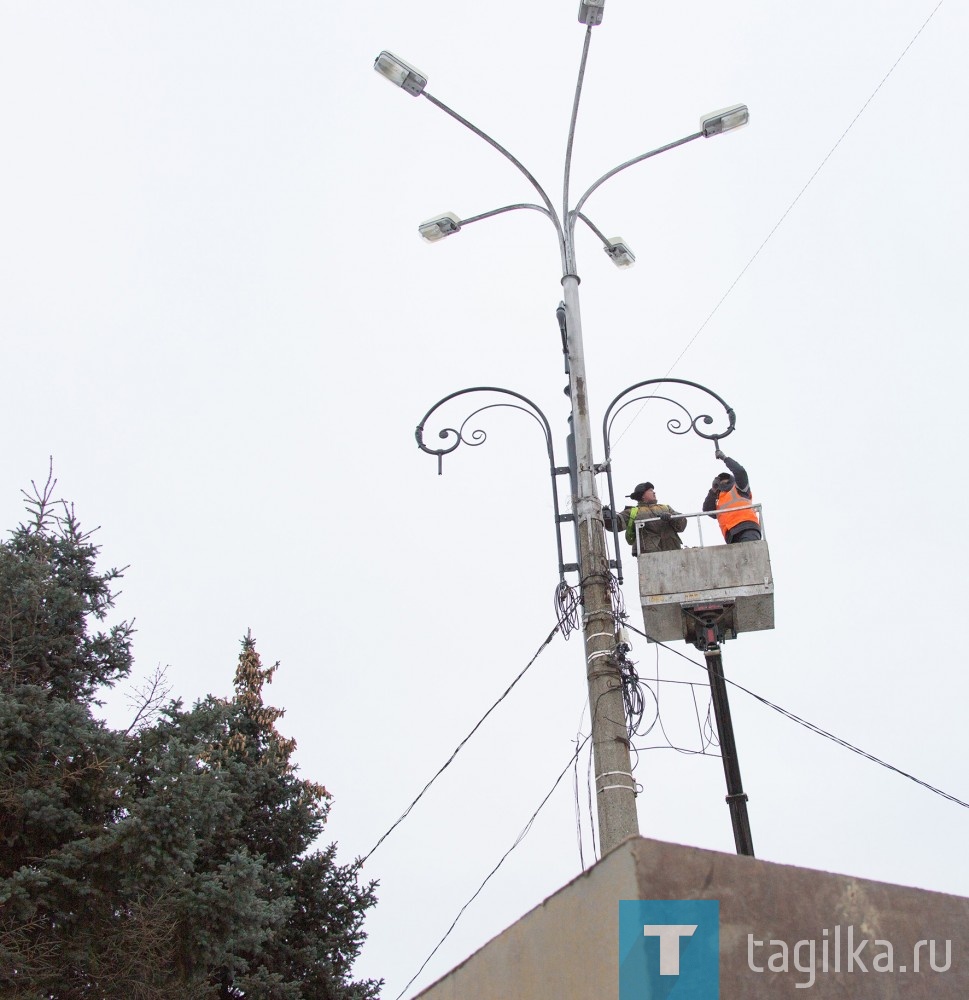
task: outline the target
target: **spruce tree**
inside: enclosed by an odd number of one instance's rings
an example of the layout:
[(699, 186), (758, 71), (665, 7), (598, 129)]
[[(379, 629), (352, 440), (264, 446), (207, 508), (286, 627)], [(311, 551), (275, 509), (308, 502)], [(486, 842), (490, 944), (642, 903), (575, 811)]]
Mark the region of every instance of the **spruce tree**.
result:
[(86, 851), (123, 813), (118, 793), (125, 767), (124, 740), (91, 715), (95, 693), (125, 677), (131, 669), (131, 625), (123, 622), (106, 629), (101, 627), (113, 603), (112, 585), (122, 571), (97, 571), (98, 548), (81, 528), (71, 507), (53, 499), (55, 481), (49, 477), (45, 486), (28, 497), (28, 517), (0, 547), (0, 901), (0, 994), (7, 996), (79, 996), (88, 995), (86, 966), (92, 946), (92, 928), (111, 917), (113, 908), (95, 872), (85, 861)]
[[(176, 872), (169, 895), (176, 917), (178, 948), (173, 963), (191, 977), (203, 977), (219, 991), (211, 996), (268, 1000), (366, 1000), (377, 995), (379, 982), (352, 982), (349, 973), (364, 938), (361, 927), (364, 913), (375, 901), (375, 884), (358, 884), (356, 867), (337, 865), (335, 844), (318, 851), (311, 848), (324, 828), (331, 797), (322, 785), (299, 777), (291, 759), (296, 742), (281, 735), (275, 725), (284, 712), (264, 704), (262, 693), (278, 667), (263, 668), (251, 632), (242, 639), (233, 699), (205, 698), (187, 713), (174, 704), (159, 723), (140, 733), (129, 812), (138, 827), (137, 847), (152, 870)], [(161, 835), (157, 809), (164, 793), (176, 778), (181, 784), (176, 798), (193, 805)]]
[(362, 917), (375, 900), (375, 884), (358, 884), (356, 867), (337, 864), (335, 845), (315, 850), (331, 804), (324, 786), (299, 777), (292, 758), (296, 745), (275, 727), (283, 712), (263, 703), (263, 690), (277, 668), (263, 669), (251, 633), (243, 638), (232, 698), (206, 697), (188, 711), (174, 701), (151, 723), (115, 732), (91, 714), (97, 693), (130, 673), (132, 626), (125, 622), (104, 629), (120, 570), (97, 571), (97, 549), (68, 506), (52, 501), (53, 481), (30, 499), (31, 518), (0, 545), (0, 996), (33, 1000), (196, 1000), (226, 998), (261, 1000), (368, 1000), (378, 994), (379, 982), (353, 982), (350, 969), (363, 941)]

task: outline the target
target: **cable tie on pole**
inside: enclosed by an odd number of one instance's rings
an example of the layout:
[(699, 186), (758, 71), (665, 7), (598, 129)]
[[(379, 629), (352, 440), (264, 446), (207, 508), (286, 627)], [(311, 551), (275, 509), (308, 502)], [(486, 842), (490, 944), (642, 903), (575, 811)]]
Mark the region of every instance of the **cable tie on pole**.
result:
[(629, 784), (611, 784), (597, 787), (597, 795), (609, 790), (621, 790), (632, 791), (634, 795), (638, 794), (636, 790), (637, 783), (630, 772), (622, 771), (608, 771), (596, 776), (596, 781), (597, 785), (602, 779), (614, 776), (620, 776), (629, 780)]

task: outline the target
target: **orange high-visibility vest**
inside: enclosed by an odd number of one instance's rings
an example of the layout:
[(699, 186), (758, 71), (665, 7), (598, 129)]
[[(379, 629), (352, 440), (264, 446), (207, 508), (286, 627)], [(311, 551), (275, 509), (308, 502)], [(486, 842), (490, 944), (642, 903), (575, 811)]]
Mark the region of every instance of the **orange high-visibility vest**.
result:
[(757, 512), (753, 510), (736, 510), (740, 507), (749, 507), (753, 504), (752, 493), (750, 498), (742, 497), (735, 484), (729, 491), (720, 492), (717, 501), (717, 519), (725, 540), (729, 531), (738, 524), (745, 522), (751, 522), (759, 524), (759, 518)]

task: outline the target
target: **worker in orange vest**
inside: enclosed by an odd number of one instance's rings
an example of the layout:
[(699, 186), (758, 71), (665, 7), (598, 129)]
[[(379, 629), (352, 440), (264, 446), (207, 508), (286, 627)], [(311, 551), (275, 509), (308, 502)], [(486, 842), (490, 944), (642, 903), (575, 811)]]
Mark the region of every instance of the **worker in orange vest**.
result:
[(727, 456), (718, 448), (715, 454), (716, 458), (723, 461), (730, 471), (716, 476), (702, 506), (703, 511), (717, 511), (710, 517), (716, 517), (727, 544), (761, 540), (760, 522), (757, 512), (749, 508), (753, 501), (747, 473), (743, 466)]

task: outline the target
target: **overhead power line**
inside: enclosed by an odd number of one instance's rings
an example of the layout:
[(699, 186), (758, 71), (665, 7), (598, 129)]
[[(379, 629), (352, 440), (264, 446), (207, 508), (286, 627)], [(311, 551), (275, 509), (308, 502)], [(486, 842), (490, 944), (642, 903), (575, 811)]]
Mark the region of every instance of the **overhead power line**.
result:
[(922, 24), (828, 152), (733, 281), (690, 340), (671, 365), (666, 374), (668, 376), (700, 335), (726, 299), (782, 224), (820, 172), (865, 111), (940, 8), (945, 0), (940, 0)]
[(861, 749), (847, 741), (802, 718), (765, 698), (751, 691), (737, 682), (728, 679), (727, 682), (767, 706), (795, 722), (853, 752), (910, 780), (932, 792), (960, 806), (969, 809), (968, 803), (893, 765)]
[[(740, 271), (668, 369), (664, 377), (668, 377), (673, 371), (705, 329), (724, 302), (744, 276), (805, 193), (808, 188), (846, 137), (943, 4), (944, 0), (940, 0), (918, 29), (831, 148), (824, 157), (749, 259)], [(646, 406), (647, 399), (615, 440), (612, 448), (615, 448)]]
[(560, 629), (560, 624), (556, 624), (537, 650), (531, 659), (494, 703), (489, 708), (457, 746), (449, 757), (422, 789), (401, 815), (379, 839), (370, 850), (360, 861), (361, 868), (384, 841), (408, 815), (441, 774), (448, 768), (465, 745), (494, 710), (508, 695), (552, 641), (555, 635)]
[[(868, 752), (816, 725), (762, 696), (757, 694), (736, 681), (725, 678), (726, 682), (794, 722), (862, 757), (912, 781), (930, 791), (957, 805), (969, 809), (969, 803)], [(697, 662), (673, 647), (657, 640), (651, 640), (701, 669), (706, 670), (705, 665)], [(650, 638), (646, 633), (627, 623), (627, 627), (645, 637)]]
[(450, 935), (463, 914), (512, 852), (521, 843), (532, 827), (535, 820), (579, 755), (582, 749), (592, 736), (586, 736), (574, 752), (566, 765), (558, 775), (550, 789), (529, 819), (513, 843), (485, 878), (474, 893), (461, 908), (448, 929), (440, 940), (435, 946), (414, 975), (397, 996), (394, 1000), (399, 1000), (410, 986), (417, 978), (434, 955)]

